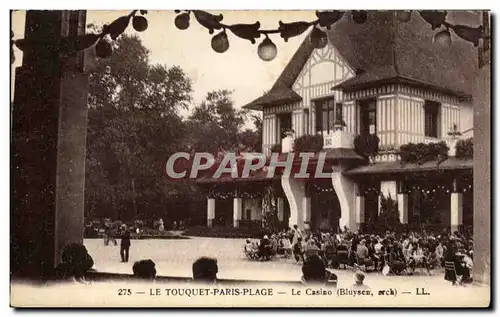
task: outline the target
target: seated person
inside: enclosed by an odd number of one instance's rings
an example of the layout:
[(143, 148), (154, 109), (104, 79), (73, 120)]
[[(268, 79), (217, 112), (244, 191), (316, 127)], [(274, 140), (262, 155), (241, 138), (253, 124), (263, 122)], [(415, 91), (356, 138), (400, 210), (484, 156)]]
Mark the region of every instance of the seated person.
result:
[(302, 239), (300, 236), (297, 240), (297, 241), (293, 246), (293, 251), (294, 257), (297, 262), (299, 262), (299, 260), (304, 260), (304, 253), (302, 243)]
[(444, 254), (444, 248), (441, 242), (440, 241), (436, 248), (434, 254), (435, 254), (436, 264), (442, 266), (443, 266)]
[(259, 245), (258, 242), (254, 241), (251, 244), (252, 250), (254, 253), (258, 253), (259, 249)]
[(279, 245), (278, 241), (278, 237), (274, 234), (272, 234), (270, 240), (269, 239), (270, 243), (271, 255), (277, 253), (278, 251)]
[(217, 282), (217, 277), (218, 269), (217, 260), (214, 258), (205, 257), (201, 257), (196, 260), (192, 265), (193, 279), (195, 282), (199, 282), (204, 283), (213, 284)]
[(414, 271), (416, 267), (421, 267), (426, 268), (429, 273), (429, 269), (427, 259), (425, 256), (424, 250), (421, 244), (417, 244), (417, 245), (413, 247), (413, 252), (411, 255), (408, 265)]
[[(376, 271), (380, 262), (380, 256), (376, 254), (374, 246), (374, 244), (369, 242), (367, 246), (368, 250), (368, 258), (371, 259), (372, 262), (375, 268)], [(369, 264), (365, 262), (365, 264), (366, 264), (368, 265)]]
[(85, 246), (77, 243), (73, 243), (66, 246), (63, 250), (62, 255), (61, 262), (56, 268), (56, 277), (61, 280), (65, 280), (70, 281), (86, 284), (85, 273), (89, 271), (93, 267), (94, 263), (92, 258), (89, 254)]
[(284, 251), (284, 254), (287, 258), (291, 256), (292, 254), (292, 246), (290, 240), (285, 236), (284, 235), (281, 239), (281, 244)]
[[(462, 283), (468, 283), (472, 282), (470, 272), (472, 268), (472, 261), (469, 257), (465, 258), (466, 255), (457, 251), (456, 247), (450, 246), (445, 256), (445, 262), (453, 262), (455, 266), (455, 270), (457, 275), (462, 277)], [(445, 271), (445, 280), (453, 281), (452, 275), (450, 277), (451, 272)]]
[(155, 263), (150, 259), (146, 260), (143, 260), (135, 262), (132, 268), (133, 270), (134, 277), (141, 279), (148, 280), (153, 280), (156, 278), (156, 274), (157, 272), (155, 267)]
[(305, 255), (306, 258), (314, 256), (319, 256), (319, 251), (320, 249), (318, 248), (316, 243), (314, 239), (310, 239), (306, 246)]
[(303, 284), (326, 284), (330, 280), (336, 283), (337, 279), (336, 275), (327, 271), (325, 267), (325, 264), (322, 259), (318, 256), (311, 256), (305, 260), (302, 269), (303, 276), (302, 274), (301, 280)]
[(259, 253), (260, 257), (264, 260), (270, 260), (271, 256), (271, 243), (267, 235), (265, 235), (261, 240), (259, 246)]
[(323, 245), (322, 247), (323, 249), (325, 259), (328, 267), (338, 268), (337, 253), (336, 247), (334, 243), (331, 239), (327, 239)]
[(399, 274), (403, 273), (406, 268), (406, 261), (401, 251), (395, 246), (394, 245), (391, 249), (390, 254), (390, 261), (389, 265), (393, 271), (394, 273)]
[(364, 239), (357, 245), (356, 252), (356, 253), (358, 261), (358, 265), (364, 265), (366, 260), (369, 259), (369, 251), (366, 245), (366, 241)]
[(378, 239), (374, 245), (375, 254), (379, 256), (379, 257), (383, 255), (383, 243), (382, 245), (383, 240), (382, 239)]
[(354, 274), (354, 279), (355, 283), (352, 286), (353, 289), (370, 289), (370, 287), (365, 284), (364, 283), (365, 278), (365, 274), (362, 272), (359, 271)]
[(251, 241), (248, 239), (247, 238), (245, 245), (244, 244), (244, 249), (245, 253), (252, 253), (253, 251), (253, 249)]

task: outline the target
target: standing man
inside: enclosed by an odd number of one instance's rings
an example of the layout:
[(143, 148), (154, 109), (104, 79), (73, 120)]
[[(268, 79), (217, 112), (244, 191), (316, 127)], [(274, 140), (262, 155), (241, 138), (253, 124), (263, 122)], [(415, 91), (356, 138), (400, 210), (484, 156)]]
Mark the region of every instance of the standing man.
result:
[(121, 237), (120, 252), (121, 257), (122, 261), (120, 262), (128, 262), (129, 258), (129, 251), (131, 243), (131, 237), (130, 232), (126, 226), (127, 225), (123, 225), (123, 229)]
[(300, 229), (299, 230), (298, 225), (294, 225), (293, 228), (293, 243), (291, 244), (296, 244), (298, 240), (299, 236), (302, 240), (302, 233)]
[(104, 244), (106, 247), (109, 243), (111, 234), (111, 230), (109, 222), (105, 222), (104, 227)]

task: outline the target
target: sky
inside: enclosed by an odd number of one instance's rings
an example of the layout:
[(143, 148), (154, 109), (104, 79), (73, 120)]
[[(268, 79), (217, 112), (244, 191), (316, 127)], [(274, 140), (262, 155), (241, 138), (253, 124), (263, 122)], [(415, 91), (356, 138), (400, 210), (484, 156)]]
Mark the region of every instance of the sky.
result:
[[(308, 32), (284, 42), (279, 34), (271, 35), (271, 40), (278, 46), (278, 55), (273, 61), (267, 62), (260, 59), (257, 54), (257, 47), (264, 37), (257, 39), (257, 44), (252, 44), (247, 40), (236, 37), (228, 31), (230, 46), (229, 50), (224, 53), (217, 53), (211, 49), (211, 39), (213, 35), (209, 34), (208, 30), (198, 24), (192, 14), (190, 26), (187, 30), (180, 30), (175, 27), (174, 22), (176, 15), (173, 11), (159, 11), (149, 10), (146, 16), (149, 23), (148, 29), (143, 32), (136, 32), (130, 24), (127, 32), (137, 34), (143, 42), (144, 46), (150, 50), (151, 62), (163, 64), (169, 67), (177, 64), (186, 72), (193, 82), (194, 98), (194, 104), (199, 103), (209, 91), (220, 89), (234, 90), (233, 97), (236, 107), (240, 107), (262, 95), (265, 91), (269, 90)], [(278, 21), (289, 22), (302, 20), (309, 21), (316, 19), (314, 11), (209, 11), (215, 14), (222, 13), (224, 17), (223, 22), (227, 24), (246, 23), (253, 23), (260, 20), (262, 29), (273, 29), (278, 27)], [(87, 23), (102, 25), (130, 12), (131, 11), (87, 11)], [(15, 39), (24, 38), (25, 11), (15, 11), (12, 16)], [(15, 52), (17, 67), (21, 64), (22, 54), (16, 47)]]

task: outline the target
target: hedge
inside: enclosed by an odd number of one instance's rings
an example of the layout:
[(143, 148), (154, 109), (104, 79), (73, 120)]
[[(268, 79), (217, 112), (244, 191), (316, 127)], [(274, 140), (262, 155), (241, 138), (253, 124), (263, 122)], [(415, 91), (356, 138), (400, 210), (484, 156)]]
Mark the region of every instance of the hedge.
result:
[(416, 143), (418, 144), (410, 143), (401, 145), (399, 152), (400, 157), (402, 163), (415, 163), (419, 165), (429, 161), (437, 160), (441, 162), (447, 158), (449, 149), (445, 142), (442, 141), (437, 143), (431, 143), (427, 144), (423, 143)]
[(323, 148), (323, 136), (319, 135), (302, 135), (294, 140), (294, 142), (293, 151), (297, 153), (306, 152), (316, 153), (320, 152)]
[[(157, 231), (155, 232), (143, 232), (139, 235), (138, 235), (134, 233), (131, 234), (131, 239), (134, 240), (159, 239), (166, 240), (172, 240), (189, 239), (189, 237), (180, 235), (176, 235), (169, 232), (163, 232), (161, 233)], [(85, 235), (85, 239), (103, 239), (104, 235), (100, 232), (97, 236), (93, 235)], [(115, 238), (120, 239), (120, 235)]]
[(473, 158), (473, 138), (469, 138), (464, 140), (459, 140), (456, 145), (456, 157), (462, 159), (469, 159)]
[(186, 229), (183, 234), (185, 236), (207, 237), (228, 238), (262, 238), (264, 234), (268, 234), (264, 228), (245, 228), (223, 227), (215, 227), (197, 226)]

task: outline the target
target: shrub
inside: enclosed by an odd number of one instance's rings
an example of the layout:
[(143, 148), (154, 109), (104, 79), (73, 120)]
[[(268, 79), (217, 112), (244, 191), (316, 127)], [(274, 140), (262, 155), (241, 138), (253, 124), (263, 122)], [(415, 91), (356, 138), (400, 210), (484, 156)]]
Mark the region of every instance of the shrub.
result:
[(156, 239), (167, 240), (175, 240), (188, 239), (190, 238), (186, 236), (176, 235), (166, 232), (161, 233), (157, 232), (159, 233), (142, 233), (138, 235), (134, 234), (132, 236), (133, 239), (138, 240)]
[(354, 142), (355, 152), (360, 155), (366, 157), (374, 157), (379, 151), (379, 146), (380, 140), (378, 136), (374, 134), (360, 134), (355, 137)]
[(389, 197), (386, 197), (381, 193), (380, 212), (378, 216), (378, 221), (377, 219), (379, 229), (385, 230), (389, 230), (393, 231), (401, 225), (400, 221), (400, 217), (397, 203), (389, 194)]
[(417, 143), (419, 144), (409, 143), (401, 146), (399, 152), (400, 158), (402, 163), (415, 163), (419, 165), (425, 162), (429, 161), (438, 160), (440, 163), (448, 157), (448, 152), (449, 148), (443, 140), (442, 142), (425, 144), (426, 143)]
[[(144, 231), (139, 234), (137, 234), (133, 232), (132, 231), (131, 238), (136, 240), (157, 239), (169, 240), (184, 239), (189, 239), (189, 237), (173, 234), (169, 232), (160, 232), (156, 230), (152, 229), (145, 229)], [(97, 238), (101, 239), (105, 237), (103, 233), (97, 233), (99, 234), (85, 235), (84, 238), (87, 239)], [(114, 238), (120, 239), (119, 235)]]
[(217, 227), (219, 226), (209, 228), (205, 226), (195, 226), (187, 229), (183, 234), (185, 236), (209, 237), (224, 238), (262, 238), (263, 235), (268, 233), (265, 229), (261, 228), (245, 228), (223, 227)]
[(459, 140), (456, 145), (456, 157), (462, 159), (473, 158), (473, 138), (469, 138), (464, 140)]
[(281, 144), (274, 144), (271, 148), (271, 150), (270, 148), (271, 153), (280, 153), (282, 152), (282, 148)]
[(293, 150), (298, 153), (301, 152), (309, 152), (316, 153), (320, 152), (323, 148), (323, 137), (320, 135), (304, 135), (299, 137), (294, 140), (294, 145)]

